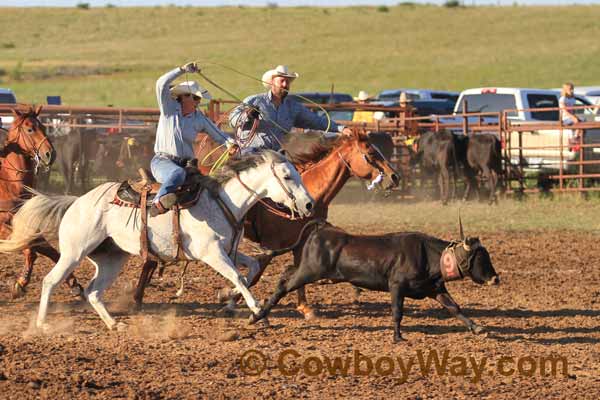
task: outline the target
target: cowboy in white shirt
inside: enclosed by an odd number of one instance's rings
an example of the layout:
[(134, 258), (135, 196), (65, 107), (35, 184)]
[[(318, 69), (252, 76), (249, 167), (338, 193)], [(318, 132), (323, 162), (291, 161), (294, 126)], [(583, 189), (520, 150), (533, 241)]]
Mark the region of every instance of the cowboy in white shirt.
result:
[(160, 112), (154, 149), (155, 155), (151, 162), (151, 169), (154, 176), (162, 185), (154, 200), (150, 213), (153, 216), (167, 212), (176, 202), (176, 197), (174, 193), (177, 187), (184, 183), (186, 175), (184, 167), (194, 158), (193, 144), (198, 132), (207, 132), (213, 140), (221, 144), (226, 144), (228, 148), (236, 144), (234, 140), (220, 130), (197, 108), (202, 99), (211, 99), (210, 94), (195, 81), (188, 81), (180, 83), (169, 89), (169, 84), (184, 73), (194, 73), (198, 71), (196, 63), (191, 62), (168, 72), (158, 79), (156, 85), (157, 98)]

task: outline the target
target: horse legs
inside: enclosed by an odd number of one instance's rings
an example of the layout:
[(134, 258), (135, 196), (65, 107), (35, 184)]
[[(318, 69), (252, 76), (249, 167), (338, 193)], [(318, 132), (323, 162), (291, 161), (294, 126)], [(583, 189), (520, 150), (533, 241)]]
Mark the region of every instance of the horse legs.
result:
[(489, 173), (489, 185), (490, 195), (489, 202), (490, 204), (497, 203), (496, 189), (498, 178), (497, 172), (490, 168)]
[(446, 205), (448, 203), (449, 191), (449, 174), (447, 168), (441, 167), (438, 176), (438, 181), (440, 192), (440, 197), (443, 205)]
[(145, 288), (150, 282), (153, 274), (157, 267), (158, 263), (153, 260), (147, 260), (142, 267), (142, 272), (140, 275), (134, 296), (135, 303), (138, 310), (142, 307)]
[[(37, 258), (37, 252), (57, 263), (59, 258), (59, 254), (55, 249), (50, 246), (36, 246), (36, 247), (24, 249), (23, 253), (25, 260), (24, 266), (19, 275), (12, 289), (12, 295), (13, 299), (21, 297), (25, 294), (25, 288), (28, 286), (33, 269), (34, 262)], [(81, 296), (84, 290), (71, 273), (66, 279), (65, 284), (70, 288), (73, 295), (76, 296)]]
[(21, 297), (25, 294), (25, 289), (29, 282), (33, 268), (33, 265), (37, 257), (35, 253), (32, 249), (28, 248), (22, 251), (25, 259), (24, 266), (19, 275), (12, 289), (12, 298), (15, 299)]
[(277, 288), (262, 310), (258, 314), (251, 317), (251, 323), (254, 323), (266, 317), (270, 311), (284, 296), (292, 291), (297, 290), (297, 292), (303, 291), (305, 285), (314, 282), (320, 278), (319, 276), (309, 275), (305, 274), (302, 268), (297, 266), (290, 266), (282, 275), (278, 284)]
[[(55, 263), (57, 263), (60, 257), (60, 255), (56, 249), (49, 245), (44, 246), (37, 246), (32, 249), (32, 251), (39, 253), (43, 255), (48, 258)], [(69, 274), (64, 283), (69, 287), (71, 292), (73, 296), (83, 296), (83, 287), (79, 283), (76, 278), (73, 274)]]
[(121, 328), (124, 324), (118, 326), (116, 322), (108, 312), (102, 300), (102, 293), (114, 282), (128, 257), (127, 253), (119, 249), (114, 248), (109, 251), (105, 251), (89, 254), (89, 258), (96, 268), (96, 274), (85, 291), (86, 298), (90, 304), (96, 311), (107, 326), (111, 330), (116, 327)]
[[(256, 259), (238, 251), (237, 258), (238, 264), (245, 265), (249, 270), (246, 279), (248, 283), (248, 288), (252, 287), (259, 281), (267, 266), (273, 258), (273, 256), (264, 254), (257, 257)], [(233, 311), (237, 303), (243, 297), (235, 289), (230, 291), (227, 287), (219, 291), (218, 295), (219, 301), (223, 301), (229, 299), (228, 303), (225, 307), (226, 310)]]
[(79, 255), (65, 254), (63, 253), (55, 266), (46, 276), (43, 281), (40, 303), (36, 325), (39, 329), (45, 327), (45, 321), (50, 297), (54, 288), (68, 276), (72, 273), (74, 269), (78, 266), (84, 257), (83, 253)]
[(201, 256), (200, 260), (206, 263), (225, 278), (235, 285), (235, 287), (239, 293), (241, 293), (248, 306), (253, 313), (256, 314), (261, 310), (257, 302), (247, 287), (247, 283), (244, 277), (243, 278), (221, 246), (215, 246)]

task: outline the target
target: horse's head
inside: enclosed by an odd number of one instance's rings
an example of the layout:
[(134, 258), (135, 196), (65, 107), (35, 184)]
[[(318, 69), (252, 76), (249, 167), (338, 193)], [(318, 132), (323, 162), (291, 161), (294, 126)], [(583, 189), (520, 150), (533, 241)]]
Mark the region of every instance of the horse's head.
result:
[(359, 178), (379, 182), (380, 179), (385, 178), (389, 179), (389, 183), (386, 188), (398, 186), (399, 182), (399, 178), (397, 173), (379, 149), (369, 141), (368, 135), (354, 131), (351, 136), (344, 139), (339, 149), (338, 153), (340, 157), (352, 174)]
[(38, 117), (43, 107), (39, 106), (34, 110), (32, 107), (25, 113), (12, 109), (15, 119), (10, 129), (6, 140), (6, 144), (14, 143), (26, 154), (47, 167), (51, 165), (55, 157), (55, 151), (46, 134), (46, 128), (40, 121)]
[(298, 213), (303, 217), (307, 217), (311, 215), (313, 211), (314, 201), (306, 189), (303, 183), (300, 175), (292, 163), (287, 160), (284, 156), (272, 151), (265, 151), (265, 159), (269, 166), (269, 172), (265, 180), (267, 196), (275, 202), (283, 204), (290, 209)]

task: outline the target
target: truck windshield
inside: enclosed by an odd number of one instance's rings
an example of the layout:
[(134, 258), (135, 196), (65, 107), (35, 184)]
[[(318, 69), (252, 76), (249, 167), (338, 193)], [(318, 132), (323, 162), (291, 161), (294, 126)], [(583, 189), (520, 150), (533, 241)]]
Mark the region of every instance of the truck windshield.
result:
[(15, 104), (16, 102), (15, 96), (9, 93), (0, 93), (0, 104)]
[(466, 95), (461, 99), (456, 112), (458, 113), (462, 113), (465, 100), (467, 101), (467, 112), (499, 112), (506, 109), (516, 109), (516, 104), (514, 95), (508, 94), (482, 93), (484, 94), (478, 94)]
[[(555, 95), (535, 94), (528, 94), (527, 98), (530, 108), (534, 109), (537, 108), (558, 108), (558, 100)], [(557, 109), (553, 111), (531, 111), (531, 118), (536, 120), (553, 121), (558, 121), (559, 117), (559, 113)]]

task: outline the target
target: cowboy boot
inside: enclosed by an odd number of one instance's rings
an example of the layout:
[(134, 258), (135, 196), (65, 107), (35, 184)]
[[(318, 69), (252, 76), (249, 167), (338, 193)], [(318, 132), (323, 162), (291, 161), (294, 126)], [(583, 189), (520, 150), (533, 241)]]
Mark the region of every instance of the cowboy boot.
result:
[(152, 206), (150, 210), (150, 216), (153, 217), (163, 214), (167, 212), (175, 205), (177, 201), (177, 196), (173, 193), (169, 193), (164, 195), (157, 201), (153, 202)]

